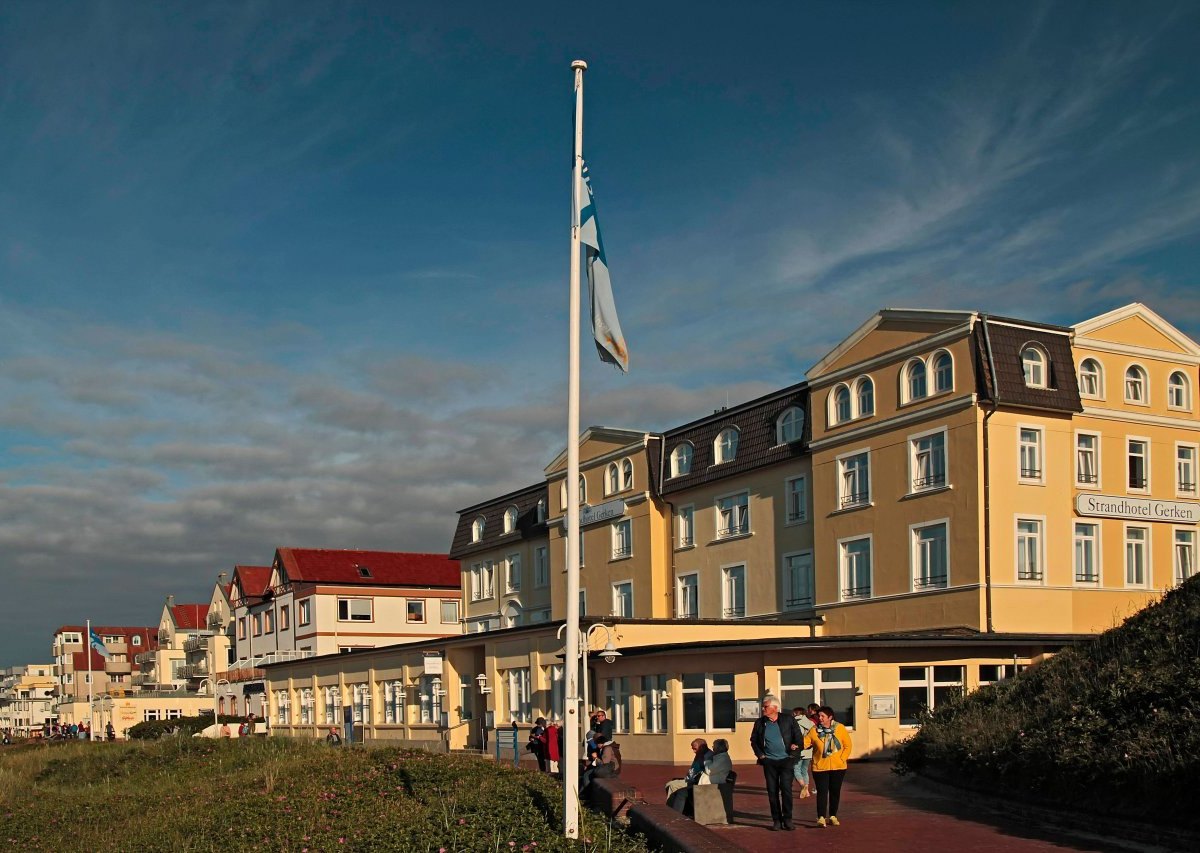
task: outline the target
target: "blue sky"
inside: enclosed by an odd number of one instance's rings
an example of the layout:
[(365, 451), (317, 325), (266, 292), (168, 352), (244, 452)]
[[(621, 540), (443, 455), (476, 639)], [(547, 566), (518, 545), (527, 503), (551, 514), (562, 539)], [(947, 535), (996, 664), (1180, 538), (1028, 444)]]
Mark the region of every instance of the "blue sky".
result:
[(609, 4), (591, 16), (568, 4), (459, 4), (432, 12), (393, 3), (136, 4), (132, 3), (9, 3), (0, 9), (0, 572), (0, 665), (46, 659), (52, 629), (67, 622), (153, 624), (168, 592), (182, 601), (205, 599), (218, 570), (269, 560), (278, 545), (445, 551), (458, 508), (535, 480), (563, 444), (572, 58), (588, 59), (586, 147), (633, 372), (627, 378), (586, 357), (584, 422), (657, 430), (792, 382), (879, 306), (970, 308), (1068, 324), (1138, 299), (1200, 337), (1200, 101), (1200, 11), (1192, 4), (717, 3)]

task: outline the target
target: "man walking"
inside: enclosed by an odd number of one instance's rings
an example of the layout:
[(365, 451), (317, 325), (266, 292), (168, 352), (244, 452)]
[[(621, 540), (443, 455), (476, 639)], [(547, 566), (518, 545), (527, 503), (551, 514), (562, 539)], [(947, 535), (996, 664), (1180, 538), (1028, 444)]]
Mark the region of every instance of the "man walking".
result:
[(750, 740), (751, 746), (764, 773), (765, 783), (773, 824), (771, 830), (793, 830), (792, 815), (793, 800), (791, 787), (793, 775), (793, 760), (802, 746), (803, 738), (792, 714), (780, 714), (779, 700), (772, 694), (763, 699), (761, 716), (754, 724)]

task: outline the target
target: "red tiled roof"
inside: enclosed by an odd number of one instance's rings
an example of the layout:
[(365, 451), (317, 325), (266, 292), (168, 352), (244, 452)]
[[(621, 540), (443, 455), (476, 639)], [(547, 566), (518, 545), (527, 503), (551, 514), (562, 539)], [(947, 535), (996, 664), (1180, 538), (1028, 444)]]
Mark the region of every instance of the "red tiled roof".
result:
[[(315, 582), (380, 586), (402, 586), (460, 588), (460, 564), (444, 554), (437, 554), (343, 550), (281, 548), (276, 552), (290, 582)], [(369, 576), (365, 576), (361, 569), (369, 570)]]
[(209, 604), (182, 604), (171, 607), (172, 617), (177, 628), (181, 630), (201, 629), (206, 627), (206, 620), (209, 608)]
[[(157, 627), (141, 627), (92, 625), (92, 631), (101, 637), (116, 635), (122, 636), (130, 647), (130, 653), (152, 650), (158, 648)], [(68, 631), (78, 632), (82, 635), (86, 633), (87, 625), (66, 625), (60, 627), (55, 631), (55, 635)], [(135, 647), (129, 642), (134, 635), (142, 638), (142, 643)]]
[[(240, 583), (241, 591), (244, 596), (253, 597), (260, 597), (266, 592), (271, 575), (272, 567), (268, 566), (259, 566), (239, 565), (234, 568), (234, 580)], [(231, 582), (231, 591), (233, 586)]]

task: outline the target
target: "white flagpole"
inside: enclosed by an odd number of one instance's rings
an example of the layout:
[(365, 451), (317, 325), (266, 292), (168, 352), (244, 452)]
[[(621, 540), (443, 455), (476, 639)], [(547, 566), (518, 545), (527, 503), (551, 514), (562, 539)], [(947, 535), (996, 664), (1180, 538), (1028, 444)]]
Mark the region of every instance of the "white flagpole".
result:
[(572, 178), (572, 211), (569, 308), (569, 352), (567, 452), (568, 458), (566, 481), (567, 507), (567, 540), (566, 631), (564, 655), (564, 715), (563, 743), (564, 837), (574, 839), (580, 837), (578, 784), (581, 729), (578, 676), (579, 662), (579, 536), (579, 434), (580, 314), (581, 305), (580, 282), (581, 255), (579, 214), (582, 198), (583, 78), (586, 62), (577, 60), (572, 63), (575, 91), (575, 130)]
[(91, 639), (92, 633), (90, 625), (90, 618), (86, 622), (85, 648), (87, 656), (88, 666), (88, 697), (89, 703), (88, 712), (89, 728), (91, 728), (91, 724), (93, 693), (92, 656), (93, 649)]

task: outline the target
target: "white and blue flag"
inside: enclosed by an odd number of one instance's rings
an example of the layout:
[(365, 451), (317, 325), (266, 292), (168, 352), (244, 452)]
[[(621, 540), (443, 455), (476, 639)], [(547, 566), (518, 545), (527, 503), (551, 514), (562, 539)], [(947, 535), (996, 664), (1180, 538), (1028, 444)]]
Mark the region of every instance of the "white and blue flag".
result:
[(100, 636), (94, 630), (90, 630), (90, 647), (104, 658), (109, 659), (111, 655), (104, 644)]
[(591, 302), (592, 329), (601, 360), (615, 365), (625, 373), (629, 371), (629, 355), (617, 316), (603, 244), (599, 228), (594, 197), (587, 165), (584, 161), (581, 165), (582, 177), (587, 195), (578, 214), (581, 243), (585, 246), (587, 272)]

